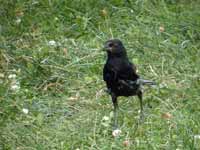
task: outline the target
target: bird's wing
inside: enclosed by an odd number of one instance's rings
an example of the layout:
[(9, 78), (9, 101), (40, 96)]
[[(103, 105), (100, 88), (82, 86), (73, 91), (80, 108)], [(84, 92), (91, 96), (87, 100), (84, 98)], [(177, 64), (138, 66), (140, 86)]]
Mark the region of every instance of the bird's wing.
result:
[(112, 68), (107, 65), (105, 65), (103, 71), (103, 77), (104, 81), (110, 82), (111, 81), (116, 80), (117, 76), (117, 71), (113, 68)]
[(137, 67), (132, 63), (130, 63), (130, 65), (132, 68), (134, 73), (136, 74), (137, 72)]
[(124, 81), (121, 83), (132, 81), (136, 81), (139, 77), (136, 73), (136, 72), (135, 68), (136, 69), (135, 65), (134, 65), (128, 61), (120, 60), (116, 61), (112, 61), (112, 62), (105, 65), (103, 71), (103, 77), (104, 81), (111, 82), (118, 82), (120, 85), (122, 80)]
[(124, 67), (120, 67), (122, 68), (118, 71), (119, 73), (118, 74), (118, 78), (122, 80), (130, 80), (135, 81), (138, 77), (139, 79), (139, 77), (136, 72), (136, 68), (135, 65), (129, 62), (127, 63), (125, 63), (127, 64), (122, 66)]

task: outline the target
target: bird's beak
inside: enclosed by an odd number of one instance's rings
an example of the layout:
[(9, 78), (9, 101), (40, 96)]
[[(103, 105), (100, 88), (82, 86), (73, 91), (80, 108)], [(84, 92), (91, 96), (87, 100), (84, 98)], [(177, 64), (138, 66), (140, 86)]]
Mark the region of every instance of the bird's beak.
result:
[(103, 51), (105, 51), (109, 52), (110, 51), (111, 53), (112, 49), (112, 48), (107, 45), (109, 44), (105, 44), (104, 49), (103, 47)]
[(107, 51), (108, 47), (104, 46), (103, 49), (103, 51)]

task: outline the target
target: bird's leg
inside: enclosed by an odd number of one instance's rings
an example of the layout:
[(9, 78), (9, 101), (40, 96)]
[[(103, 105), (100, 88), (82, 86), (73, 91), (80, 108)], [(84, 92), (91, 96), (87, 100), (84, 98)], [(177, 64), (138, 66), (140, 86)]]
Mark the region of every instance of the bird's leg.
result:
[(117, 129), (118, 127), (118, 104), (116, 95), (112, 93), (111, 95), (114, 108), (114, 129)]
[(143, 96), (142, 91), (139, 91), (137, 95), (140, 101), (140, 120), (143, 120), (144, 115), (143, 112)]

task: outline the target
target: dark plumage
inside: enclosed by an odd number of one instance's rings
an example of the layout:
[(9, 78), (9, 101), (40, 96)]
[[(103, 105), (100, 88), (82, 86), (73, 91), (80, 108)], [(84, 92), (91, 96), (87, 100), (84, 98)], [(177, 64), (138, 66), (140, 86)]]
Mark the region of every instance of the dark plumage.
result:
[(115, 121), (114, 123), (114, 127), (117, 128), (117, 111), (118, 107), (117, 98), (120, 96), (138, 96), (140, 101), (141, 113), (141, 117), (143, 112), (142, 96), (142, 92), (141, 87), (144, 84), (155, 84), (151, 81), (141, 79), (137, 73), (136, 72), (136, 68), (134, 64), (130, 62), (127, 56), (126, 50), (121, 41), (117, 39), (107, 40), (104, 46), (104, 49), (107, 53), (107, 60), (103, 70), (103, 78), (106, 83), (108, 91), (112, 98), (112, 100), (114, 107), (114, 117)]

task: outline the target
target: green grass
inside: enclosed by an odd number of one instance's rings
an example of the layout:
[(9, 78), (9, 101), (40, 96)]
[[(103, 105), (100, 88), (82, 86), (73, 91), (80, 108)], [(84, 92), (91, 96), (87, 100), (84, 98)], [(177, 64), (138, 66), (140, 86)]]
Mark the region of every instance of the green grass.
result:
[[(165, 0), (157, 1), (138, 0), (131, 1), (121, 0), (99, 1), (95, 2), (91, 0), (32, 0), (28, 1), (22, 0), (1, 1), (0, 10), (0, 150), (34, 150), (59, 149), (67, 150), (84, 149), (97, 150), (145, 149), (152, 150), (162, 149), (171, 150), (192, 150), (200, 148), (200, 139), (196, 136), (200, 135), (200, 107), (199, 103), (200, 97), (200, 10), (200, 2), (196, 0)], [(145, 78), (155, 80), (158, 84), (156, 88), (146, 89), (144, 94), (145, 110), (145, 120), (135, 129), (138, 118), (139, 103), (137, 98), (133, 97), (119, 99), (120, 108), (119, 119), (120, 128), (122, 132), (120, 136), (116, 138), (112, 137), (112, 104), (109, 96), (104, 92), (105, 84), (102, 79), (102, 69), (107, 55), (101, 51), (104, 42), (112, 37), (121, 39), (126, 47), (130, 58), (137, 66), (140, 75)], [(131, 143), (126, 148), (123, 144), (126, 139)], [(172, 114), (169, 119), (162, 116), (167, 113)], [(19, 90), (13, 90), (13, 85), (19, 86)], [(55, 45), (48, 44), (51, 40), (56, 41)], [(103, 116), (108, 116), (110, 120), (104, 121)], [(29, 110), (28, 114), (22, 112), (24, 108)], [(16, 78), (10, 78), (10, 74), (16, 74)], [(164, 32), (159, 31), (159, 27), (164, 27)], [(146, 106), (149, 101), (153, 108)]]

